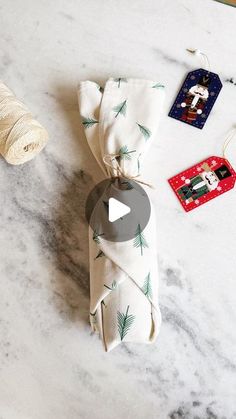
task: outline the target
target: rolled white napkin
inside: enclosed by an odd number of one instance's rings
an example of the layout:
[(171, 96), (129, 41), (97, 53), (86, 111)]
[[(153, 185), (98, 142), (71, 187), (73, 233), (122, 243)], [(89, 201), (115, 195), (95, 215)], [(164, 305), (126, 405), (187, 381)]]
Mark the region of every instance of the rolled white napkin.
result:
[[(158, 279), (156, 229), (156, 220), (155, 213), (151, 203), (151, 213), (149, 221), (142, 233), (144, 240), (144, 247), (135, 246), (135, 239), (122, 242), (111, 242), (98, 235), (89, 226), (90, 266), (90, 318), (92, 329), (98, 331), (104, 343), (105, 350), (110, 351), (122, 342), (136, 342), (151, 343), (155, 341), (161, 325), (161, 315), (158, 305)], [(164, 101), (164, 86), (156, 82), (139, 79), (121, 79), (109, 79), (106, 83), (104, 90), (95, 83), (90, 81), (81, 82), (78, 91), (78, 97), (81, 116), (87, 140), (93, 154), (106, 177), (112, 176), (117, 174), (116, 158), (112, 159), (113, 169), (104, 164), (104, 157), (108, 155), (120, 155), (119, 162), (123, 172), (132, 177), (141, 173), (143, 160), (152, 142), (157, 140), (157, 131)], [(96, 218), (96, 206), (92, 215)]]

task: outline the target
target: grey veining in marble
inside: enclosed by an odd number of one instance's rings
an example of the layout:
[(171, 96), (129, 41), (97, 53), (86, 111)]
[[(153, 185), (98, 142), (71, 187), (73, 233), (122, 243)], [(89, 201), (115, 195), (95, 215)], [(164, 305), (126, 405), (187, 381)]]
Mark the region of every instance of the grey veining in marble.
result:
[[(236, 10), (211, 0), (156, 0), (106, 1), (60, 0), (56, 1), (0, 0), (0, 77), (28, 106), (50, 133), (50, 141), (45, 150), (34, 160), (20, 167), (10, 166), (0, 158), (0, 296), (0, 419), (144, 419), (236, 419), (236, 268), (235, 250), (236, 246), (235, 190), (188, 214), (184, 213), (165, 179), (210, 155), (220, 155), (226, 133), (236, 122), (236, 87), (235, 30)], [(162, 329), (156, 344), (151, 346), (126, 344), (107, 354), (97, 336), (92, 334), (88, 322), (89, 300), (89, 281), (87, 227), (84, 216), (84, 206), (88, 191), (103, 178), (86, 144), (79, 117), (75, 88), (80, 80), (91, 79), (101, 84), (110, 76), (158, 79), (166, 85), (167, 96), (158, 139), (151, 152), (142, 177), (155, 185), (154, 199), (158, 218), (157, 232), (159, 243), (158, 257), (160, 268), (160, 301), (163, 317)], [(186, 72), (202, 65), (197, 58), (186, 52), (189, 47), (202, 49), (209, 56), (212, 70), (220, 74), (224, 87), (203, 131), (198, 130), (167, 117), (168, 112)], [(236, 142), (228, 150), (236, 167)]]

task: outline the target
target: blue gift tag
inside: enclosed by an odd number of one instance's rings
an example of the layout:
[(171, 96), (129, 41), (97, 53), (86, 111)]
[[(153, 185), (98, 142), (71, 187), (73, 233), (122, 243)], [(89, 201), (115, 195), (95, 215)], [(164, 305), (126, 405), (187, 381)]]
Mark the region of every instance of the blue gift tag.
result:
[(206, 121), (217, 98), (222, 87), (222, 84), (218, 75), (203, 69), (198, 69), (188, 73), (186, 78), (169, 113), (169, 116), (176, 119), (196, 127), (202, 129)]

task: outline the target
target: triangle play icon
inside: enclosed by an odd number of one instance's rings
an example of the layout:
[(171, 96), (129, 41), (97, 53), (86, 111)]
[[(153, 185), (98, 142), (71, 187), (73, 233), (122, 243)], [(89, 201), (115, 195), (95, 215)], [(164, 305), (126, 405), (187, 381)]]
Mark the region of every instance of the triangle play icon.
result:
[(131, 211), (130, 207), (126, 205), (114, 198), (109, 198), (109, 199), (108, 218), (110, 222), (113, 222), (117, 220), (127, 214)]

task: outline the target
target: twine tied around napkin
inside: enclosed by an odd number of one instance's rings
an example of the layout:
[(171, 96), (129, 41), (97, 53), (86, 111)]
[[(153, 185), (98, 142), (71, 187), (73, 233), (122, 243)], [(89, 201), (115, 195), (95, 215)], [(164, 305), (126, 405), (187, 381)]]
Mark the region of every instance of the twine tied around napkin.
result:
[[(116, 174), (115, 176), (111, 174), (111, 177), (114, 178), (122, 178), (131, 180), (135, 180), (138, 183), (149, 187), (153, 189), (154, 189), (153, 185), (150, 184), (139, 179), (137, 178), (141, 175), (139, 174), (132, 176), (124, 172), (120, 165), (118, 161), (119, 158), (120, 160), (120, 154), (109, 154), (111, 155), (107, 155), (103, 156), (103, 160), (104, 164), (111, 168), (113, 171), (114, 169), (116, 170)], [(112, 163), (115, 162), (115, 164)]]
[[(154, 342), (159, 332), (161, 323), (161, 315), (158, 303), (158, 276), (157, 255), (156, 222), (155, 212), (150, 199), (150, 217), (145, 228), (141, 232), (138, 224), (130, 241), (110, 241), (105, 238), (101, 213), (98, 209), (103, 200), (102, 195), (93, 209), (92, 217), (97, 229), (89, 228), (90, 292), (90, 321), (92, 329), (99, 333), (106, 351), (110, 351), (122, 342), (129, 342), (150, 343)], [(105, 178), (119, 177), (129, 178), (144, 184), (138, 178), (141, 172), (143, 161), (151, 144), (155, 141), (164, 102), (164, 85), (147, 80), (119, 78), (120, 79), (108, 79), (103, 90), (96, 83), (89, 81), (81, 82), (78, 91), (78, 98), (82, 122), (88, 144), (96, 160), (104, 174)]]

